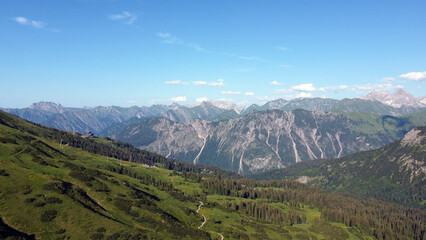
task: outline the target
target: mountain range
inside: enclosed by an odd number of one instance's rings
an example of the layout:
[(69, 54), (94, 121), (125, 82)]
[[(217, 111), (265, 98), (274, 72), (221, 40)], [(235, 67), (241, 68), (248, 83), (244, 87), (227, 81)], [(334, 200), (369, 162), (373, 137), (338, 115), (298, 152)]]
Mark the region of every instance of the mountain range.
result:
[(166, 118), (150, 118), (130, 123), (119, 128), (110, 137), (168, 157), (196, 164), (202, 164), (213, 165), (242, 174), (246, 174), (286, 167), (295, 163), (322, 158), (332, 158), (345, 156), (353, 153), (377, 148), (401, 138), (414, 127), (426, 124), (426, 111), (424, 111), (401, 117), (375, 115), (367, 113), (357, 113), (315, 112), (299, 109), (292, 111), (275, 110), (255, 111), (237, 118), (221, 121), (210, 121), (198, 119), (191, 122), (176, 122)]
[(421, 96), (423, 97), (416, 98), (401, 88), (399, 88), (392, 94), (387, 92), (383, 90), (379, 90), (370, 92), (367, 96), (363, 97), (359, 97), (359, 98), (367, 100), (378, 101), (388, 105), (396, 108), (411, 107), (426, 107), (426, 96)]
[[(75, 133), (63, 131), (31, 123), (10, 114), (0, 111), (0, 231), (0, 238), (5, 239), (219, 239), (410, 239), (422, 240), (425, 236), (425, 211), (371, 199), (361, 199), (347, 195), (327, 193), (314, 187), (288, 180), (256, 181), (244, 178), (234, 173), (211, 167), (179, 162), (106, 138), (87, 138)], [(423, 128), (413, 130), (402, 140), (402, 144), (416, 146), (424, 143)], [(423, 153), (417, 148), (405, 148), (411, 156)], [(409, 158), (403, 166), (411, 167), (412, 162)], [(396, 151), (383, 153), (390, 157)], [(376, 184), (372, 182), (364, 187)]]
[(397, 203), (407, 206), (421, 208), (426, 211), (426, 193), (425, 189), (426, 183), (426, 126), (415, 128), (409, 132), (401, 139), (378, 149), (354, 154), (346, 157), (331, 159), (323, 159), (296, 164), (284, 169), (275, 170), (251, 176), (252, 178), (260, 180), (283, 179), (289, 179), (296, 180), (310, 185), (314, 185), (328, 191), (347, 192), (356, 196), (369, 197)]
[[(164, 117), (177, 122), (190, 122), (196, 119), (215, 121), (231, 119), (248, 114), (254, 110), (260, 111), (276, 109), (290, 111), (298, 109), (303, 109), (313, 111), (322, 111), (327, 112), (332, 111), (355, 112), (370, 113), (380, 115), (400, 116), (424, 110), (426, 111), (425, 98), (415, 98), (410, 94), (399, 88), (394, 94), (388, 94), (387, 98), (374, 97), (378, 93), (372, 92), (366, 98), (367, 100), (357, 98), (353, 99), (344, 99), (340, 100), (324, 98), (306, 98), (296, 99), (289, 101), (283, 99), (279, 99), (268, 102), (261, 106), (254, 104), (246, 108), (235, 104), (218, 101), (208, 101), (192, 106), (184, 106), (175, 103), (171, 105), (153, 105), (149, 107), (143, 106), (141, 107), (135, 106), (127, 108), (114, 106), (86, 108), (75, 108), (65, 107), (57, 103), (45, 102), (39, 102), (22, 109), (2, 108), (2, 110), (31, 121), (48, 126), (68, 131), (83, 132), (90, 131), (96, 134), (105, 131), (110, 127), (116, 128), (118, 124), (135, 118)], [(398, 105), (393, 104), (393, 106), (388, 103), (401, 102), (400, 99), (410, 99)], [(391, 101), (388, 99), (395, 99)]]
[[(414, 127), (426, 124), (426, 110), (420, 100), (399, 88), (394, 94), (387, 94), (372, 91), (365, 99), (344, 99), (340, 100), (321, 98), (305, 98), (288, 101), (281, 99), (268, 102), (262, 106), (254, 105), (243, 109), (234, 104), (228, 104), (216, 101), (203, 102), (194, 106), (184, 106), (177, 104), (123, 108), (114, 106), (89, 108), (68, 108), (56, 103), (39, 102), (22, 109), (3, 109), (6, 111), (31, 121), (44, 125), (70, 131), (81, 132), (92, 131), (95, 135), (108, 137), (132, 144), (138, 147), (175, 159), (196, 164), (204, 164), (213, 165), (242, 174), (247, 174), (283, 168), (295, 163), (322, 158), (332, 158), (345, 156), (357, 152), (378, 148), (400, 138)], [(395, 101), (401, 104), (391, 106)]]
[(164, 105), (153, 105), (149, 107), (144, 106), (140, 107), (135, 106), (128, 108), (119, 107), (115, 106), (87, 108), (74, 108), (64, 107), (59, 104), (48, 102), (39, 102), (31, 105), (26, 108), (18, 109), (13, 109), (7, 108), (2, 110), (31, 121), (48, 126), (64, 130), (78, 132), (82, 133), (88, 131), (98, 133), (103, 130), (116, 123), (120, 123), (128, 120), (132, 118), (146, 118), (158, 116), (166, 117), (175, 121), (184, 122), (196, 119), (217, 120), (232, 118), (239, 115), (233, 109), (219, 108), (209, 102), (204, 102), (196, 106), (188, 107), (177, 104), (173, 104), (168, 106)]

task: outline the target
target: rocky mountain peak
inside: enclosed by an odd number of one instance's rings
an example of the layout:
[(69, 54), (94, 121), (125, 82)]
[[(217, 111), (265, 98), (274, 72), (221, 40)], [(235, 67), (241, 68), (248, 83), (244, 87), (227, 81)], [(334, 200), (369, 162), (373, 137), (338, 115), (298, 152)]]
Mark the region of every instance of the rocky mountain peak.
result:
[(205, 104), (209, 104), (215, 106), (216, 108), (228, 110), (233, 110), (239, 114), (240, 113), (246, 108), (243, 106), (238, 105), (232, 102), (229, 102), (217, 100), (206, 100), (208, 101), (203, 101), (200, 105), (204, 103)]
[(426, 127), (417, 127), (419, 128), (415, 128), (408, 132), (401, 141), (403, 145), (404, 144), (417, 145), (421, 145), (423, 146), (425, 142), (426, 135), (425, 133)]
[(63, 106), (60, 104), (55, 103), (51, 102), (45, 102), (41, 101), (41, 102), (34, 103), (27, 107), (34, 110), (40, 110), (55, 113), (63, 113), (64, 111)]
[(271, 109), (279, 109), (283, 107), (288, 104), (288, 101), (287, 101), (283, 99), (276, 99), (278, 100), (274, 100), (267, 103), (268, 107)]
[(426, 103), (425, 105), (422, 101), (422, 98), (417, 99), (412, 95), (406, 91), (401, 88), (397, 88), (393, 94), (392, 94), (383, 90), (374, 90), (363, 97), (359, 97), (359, 98), (367, 100), (378, 101), (391, 106), (393, 107), (400, 108), (403, 106), (420, 107), (426, 107)]

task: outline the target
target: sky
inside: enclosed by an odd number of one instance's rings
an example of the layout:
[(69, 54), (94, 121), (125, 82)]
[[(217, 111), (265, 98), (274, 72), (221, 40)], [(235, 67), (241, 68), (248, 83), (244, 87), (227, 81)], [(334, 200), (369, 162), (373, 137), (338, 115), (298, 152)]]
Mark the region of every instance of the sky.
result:
[(325, 97), (339, 99), (364, 95), (373, 90), (384, 90), (392, 92), (397, 88), (403, 88), (417, 97), (426, 95), (426, 1), (339, 1), (282, 1), (218, 0), (214, 1), (186, 0), (173, 1), (143, 0), (133, 1), (103, 0), (0, 0), (0, 107), (21, 108), (40, 101), (56, 102), (68, 107), (99, 106), (145, 106), (176, 103), (191, 105), (206, 100), (224, 100), (243, 105), (260, 104), (279, 98), (288, 100), (301, 97)]

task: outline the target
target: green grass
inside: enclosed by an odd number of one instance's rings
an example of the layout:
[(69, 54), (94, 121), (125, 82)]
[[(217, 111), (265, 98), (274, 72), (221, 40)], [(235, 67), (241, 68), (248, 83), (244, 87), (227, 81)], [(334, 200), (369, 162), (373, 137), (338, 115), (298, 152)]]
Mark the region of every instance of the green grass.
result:
[[(281, 203), (273, 203), (263, 199), (255, 200), (211, 194), (207, 194), (207, 200), (199, 211), (206, 216), (207, 222), (200, 231), (198, 227), (204, 219), (196, 212), (203, 189), (197, 179), (185, 178), (183, 174), (160, 168), (148, 167), (138, 163), (132, 163), (89, 153), (81, 149), (68, 146), (61, 146), (60, 142), (44, 139), (0, 124), (0, 215), (2, 220), (11, 227), (25, 233), (32, 234), (41, 239), (61, 239), (65, 238), (78, 239), (98, 238), (103, 239), (116, 235), (120, 239), (140, 238), (159, 239), (220, 239), (219, 233), (227, 239), (302, 239), (312, 237), (312, 239), (354, 239), (352, 231), (364, 237), (370, 235), (351, 227), (334, 224), (326, 228), (320, 220), (321, 208), (299, 204), (300, 208)], [(273, 222), (256, 218), (235, 210), (224, 207), (226, 203), (237, 203), (242, 202), (258, 201), (278, 209), (285, 215), (291, 210), (306, 216), (306, 223), (289, 226), (286, 219), (282, 222)], [(149, 176), (158, 183), (172, 184), (172, 190), (167, 190), (158, 185), (141, 180)], [(121, 169), (125, 171), (131, 171), (134, 175), (115, 172), (110, 169)], [(106, 144), (111, 142), (106, 139), (95, 139)], [(68, 188), (53, 187), (68, 183)]]

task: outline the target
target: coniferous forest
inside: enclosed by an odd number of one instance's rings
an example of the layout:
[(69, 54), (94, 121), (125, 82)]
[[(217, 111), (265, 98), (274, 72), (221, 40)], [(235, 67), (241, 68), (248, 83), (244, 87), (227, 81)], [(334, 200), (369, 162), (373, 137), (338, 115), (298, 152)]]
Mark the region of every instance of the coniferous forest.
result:
[[(166, 238), (199, 239), (218, 239), (222, 236), (227, 239), (281, 239), (326, 238), (345, 239), (349, 238), (384, 239), (424, 239), (426, 214), (423, 210), (372, 199), (364, 199), (341, 193), (328, 193), (315, 187), (288, 180), (253, 180), (213, 167), (182, 163), (108, 139), (96, 138), (83, 138), (79, 135), (37, 125), (0, 111), (2, 165), (0, 171), (1, 188), (2, 226), (0, 233), (2, 237), (41, 238), (72, 238), (84, 232), (93, 239), (162, 239)], [(39, 217), (34, 227), (22, 223), (18, 208)], [(88, 212), (88, 221), (69, 225), (68, 220), (77, 221), (73, 212)], [(206, 219), (205, 225), (200, 229), (203, 219), (197, 211), (197, 206)], [(83, 230), (81, 224), (90, 226)], [(53, 233), (49, 228), (56, 229)]]

